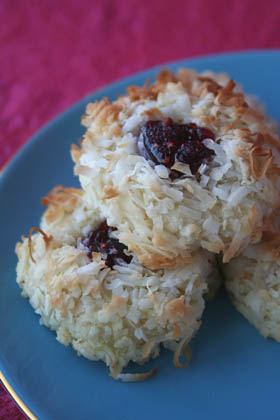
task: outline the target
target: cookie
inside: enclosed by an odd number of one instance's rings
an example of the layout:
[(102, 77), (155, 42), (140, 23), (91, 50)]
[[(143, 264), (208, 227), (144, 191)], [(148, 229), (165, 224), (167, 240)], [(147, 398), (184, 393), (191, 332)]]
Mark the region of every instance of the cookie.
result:
[(178, 367), (182, 367), (179, 357), (187, 352), (187, 345), (198, 330), (205, 304), (204, 297), (209, 288), (209, 284), (216, 286), (216, 275), (213, 256), (208, 252), (202, 250), (191, 258), (188, 263), (173, 269), (152, 270), (140, 264), (136, 256), (123, 244), (118, 241), (115, 228), (108, 225), (98, 212), (88, 205), (82, 190), (58, 186), (42, 202), (48, 206), (42, 217), (40, 228), (31, 229), (29, 238), (25, 238), (15, 247), (18, 256), (17, 281), (22, 290), (23, 296), (28, 297), (36, 313), (40, 315), (40, 322), (55, 331), (59, 342), (65, 345), (71, 344), (78, 354), (92, 360), (103, 360), (110, 369), (110, 373), (115, 379), (132, 380), (141, 380), (153, 373), (131, 375), (121, 373), (130, 361), (142, 364), (150, 358), (158, 356), (161, 343), (174, 351), (174, 362)]
[(188, 260), (191, 254), (202, 247), (210, 252), (223, 255), (223, 262), (227, 262), (250, 244), (260, 242), (264, 217), (268, 216), (279, 203), (279, 159), (280, 143), (273, 121), (265, 115), (262, 107), (252, 97), (243, 94), (240, 87), (223, 74), (218, 75), (208, 72), (201, 75), (191, 70), (181, 70), (176, 76), (168, 71), (161, 72), (153, 84), (146, 83), (143, 87), (131, 86), (127, 89), (127, 94), (110, 103), (107, 98), (88, 104), (81, 123), (88, 128), (81, 141), (81, 147), (72, 146), (72, 155), (75, 165), (75, 173), (79, 178), (89, 206), (97, 207), (111, 225), (117, 228), (116, 236), (137, 256), (139, 261), (151, 269), (174, 268)]
[(259, 244), (250, 246), (242, 252), (242, 254), (223, 266), (225, 278), (225, 286), (234, 305), (239, 312), (252, 324), (257, 328), (264, 337), (271, 337), (280, 342), (280, 232), (274, 231), (264, 232), (262, 240)]

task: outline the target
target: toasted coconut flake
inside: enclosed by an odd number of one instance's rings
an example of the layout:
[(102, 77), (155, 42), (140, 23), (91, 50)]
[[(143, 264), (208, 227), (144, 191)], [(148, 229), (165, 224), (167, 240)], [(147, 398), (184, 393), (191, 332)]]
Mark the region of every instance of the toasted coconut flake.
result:
[(105, 199), (109, 199), (115, 197), (117, 197), (119, 194), (118, 189), (113, 187), (107, 186), (105, 186), (103, 192), (104, 192), (102, 198)]
[(135, 86), (129, 86), (126, 90), (132, 102), (140, 99), (146, 99), (149, 95), (149, 91), (148, 87), (150, 80), (150, 78), (148, 78), (144, 84), (143, 87)]
[(239, 108), (237, 107), (246, 108), (249, 107), (244, 99), (244, 95), (241, 93), (237, 93), (233, 92), (233, 91), (235, 87), (236, 86), (234, 81), (233, 80), (229, 80), (225, 87), (224, 87), (220, 90), (218, 95), (217, 98), (219, 103), (224, 106), (230, 107), (234, 107)]
[(109, 375), (111, 376), (115, 379), (122, 380), (120, 381), (127, 382), (138, 382), (146, 380), (152, 376), (157, 373), (157, 368), (155, 368), (149, 371), (150, 372), (132, 374), (128, 373), (124, 374), (118, 374), (116, 377), (111, 374)]
[(154, 341), (148, 341), (150, 342), (146, 342), (143, 348), (143, 358), (146, 359), (149, 355), (155, 343)]
[(162, 113), (157, 107), (152, 107), (154, 108), (150, 108), (144, 111), (143, 111), (142, 115), (146, 116), (150, 119), (161, 119), (163, 118), (163, 114)]
[[(128, 264), (115, 265), (113, 269), (104, 266), (100, 253), (93, 253), (90, 259), (80, 242), (81, 236), (94, 229), (100, 222), (100, 214), (93, 210), (83, 194), (78, 200), (77, 205), (70, 214), (66, 214), (54, 223), (48, 223), (44, 215), (39, 229), (35, 228), (31, 230), (29, 240), (23, 237), (23, 245), (17, 247), (19, 262), (17, 269), (17, 280), (25, 295), (29, 297), (34, 308), (41, 316), (41, 323), (56, 331), (58, 340), (65, 345), (72, 344), (77, 353), (92, 360), (102, 359), (108, 366), (114, 378), (126, 381), (136, 381), (143, 380), (154, 374), (155, 370), (142, 374), (118, 376), (130, 361), (141, 364), (151, 357), (156, 357), (159, 353), (161, 344), (170, 346), (173, 351), (182, 337), (192, 339), (199, 326), (197, 319), (201, 318), (204, 307), (203, 295), (206, 289), (205, 281), (212, 278), (211, 255), (201, 250), (193, 259), (190, 264), (184, 264), (174, 270), (160, 270), (152, 271), (144, 266), (135, 258)], [(190, 316), (185, 316), (185, 302), (177, 299), (187, 292), (188, 303), (193, 309), (187, 311)], [(167, 302), (171, 302), (169, 309), (176, 319), (170, 319), (166, 310)], [(46, 250), (45, 242), (49, 241), (52, 234), (53, 240)], [(37, 233), (30, 238), (33, 230), (40, 231), (41, 235)], [(32, 252), (38, 264), (31, 260)]]
[(88, 115), (89, 113), (92, 117), (98, 115), (109, 103), (109, 101), (107, 97), (104, 97), (100, 102), (96, 101), (93, 103), (89, 103), (86, 108), (86, 111)]
[(71, 147), (71, 156), (74, 162), (77, 163), (79, 162), (80, 157), (82, 153), (82, 151), (76, 144), (72, 144)]
[(160, 231), (156, 230), (155, 229), (154, 235), (152, 241), (153, 239), (153, 244), (157, 246), (163, 246), (167, 245), (167, 241), (165, 237), (162, 235)]
[[(80, 189), (72, 188), (67, 188), (61, 185), (58, 185), (51, 190), (47, 196), (43, 197), (41, 201), (43, 205), (47, 206), (47, 207), (51, 205), (58, 206), (62, 204), (65, 206), (71, 202), (71, 212), (75, 205), (78, 197), (80, 197), (83, 193)], [(73, 197), (75, 199), (75, 203), (72, 202)]]
[(192, 178), (194, 178), (193, 174), (191, 173), (190, 166), (181, 162), (175, 162), (173, 166), (171, 168), (172, 170), (176, 170)]
[(151, 269), (170, 269), (175, 268), (179, 266), (184, 263), (188, 264), (192, 262), (193, 258), (192, 258), (191, 254), (174, 256), (171, 252), (169, 258), (163, 255), (155, 254), (157, 253), (151, 254), (150, 252), (144, 253), (140, 253), (139, 249), (131, 247), (131, 251), (135, 252), (138, 258), (139, 262), (145, 266), (149, 267)]
[(123, 298), (119, 296), (115, 295), (112, 295), (111, 301), (108, 303), (104, 303), (103, 307), (105, 311), (108, 311), (108, 313), (112, 314), (117, 312), (122, 309), (123, 305), (127, 302), (127, 298)]
[[(228, 76), (206, 72), (201, 75), (191, 70), (181, 70), (177, 76), (165, 70), (157, 78), (156, 82), (139, 87), (134, 86), (128, 87), (128, 95), (121, 97), (111, 104), (122, 106), (122, 111), (110, 126), (109, 119), (105, 125), (97, 118), (110, 105), (98, 103), (102, 109), (95, 118), (97, 104), (89, 107), (86, 122), (88, 136), (82, 146), (82, 154), (76, 166), (76, 170), (89, 201), (95, 202), (98, 208), (120, 232), (117, 236), (121, 240), (122, 230), (126, 230), (124, 242), (143, 264), (153, 269), (173, 267), (182, 262), (183, 256), (197, 251), (201, 246), (212, 252), (226, 254), (237, 231), (241, 239), (234, 242), (234, 254), (241, 252), (244, 247), (255, 240), (255, 233), (261, 226), (260, 220), (268, 215), (278, 203), (280, 150), (278, 137), (272, 122), (251, 98), (243, 93)], [(193, 176), (188, 166), (177, 162), (171, 169), (181, 172), (182, 176), (170, 182), (170, 169), (161, 165), (152, 165), (136, 152), (140, 127), (149, 119), (161, 119), (170, 118), (178, 124), (194, 123), (215, 133), (215, 141), (208, 139), (204, 141), (204, 145), (215, 152), (211, 162), (202, 164), (198, 172), (200, 177)], [(253, 228), (244, 236), (240, 222), (250, 210), (255, 203), (258, 207), (259, 215)], [(117, 187), (118, 196), (113, 192), (104, 193), (104, 186)], [(196, 224), (197, 228), (195, 235), (188, 235), (189, 227)], [(99, 167), (85, 168), (93, 159), (97, 161)], [(215, 231), (211, 223), (204, 223), (211, 216), (216, 220)], [(112, 133), (116, 124), (119, 128), (118, 139)], [(162, 230), (161, 236), (154, 235), (155, 229)]]
[(174, 326), (172, 338), (175, 340), (178, 340), (179, 339), (181, 334), (181, 330), (179, 326), (175, 321), (173, 325), (174, 325)]
[(32, 251), (32, 235), (33, 231), (37, 231), (42, 234), (44, 240), (47, 248), (49, 244), (52, 239), (52, 236), (48, 236), (42, 229), (35, 227), (34, 227), (29, 230), (28, 245), (30, 257), (33, 263), (36, 263), (35, 259), (33, 258)]
[[(191, 358), (192, 351), (191, 350), (190, 346), (189, 346), (186, 338), (183, 338), (178, 344), (174, 353), (173, 361), (174, 365), (178, 368), (185, 368), (189, 365)], [(186, 360), (184, 364), (181, 364), (180, 360), (178, 359), (183, 355), (184, 355)]]
[(58, 185), (50, 191), (50, 192), (47, 196), (43, 197), (41, 201), (43, 205), (47, 206), (48, 208), (45, 215), (49, 223), (55, 220), (59, 217), (64, 215), (66, 213), (70, 213), (76, 207), (77, 201), (83, 194), (81, 190), (74, 188), (65, 188), (64, 186)]
[(163, 69), (156, 77), (157, 82), (164, 84), (168, 83), (169, 82), (176, 82), (177, 80), (177, 79), (171, 71), (166, 69)]
[(262, 147), (258, 146), (253, 146), (251, 150), (250, 149), (249, 157), (251, 172), (254, 178), (257, 179), (264, 177), (268, 169), (273, 161), (272, 151), (270, 150), (264, 150)]
[(168, 318), (176, 320), (182, 318), (186, 319), (192, 315), (192, 310), (191, 306), (185, 303), (185, 296), (183, 295), (178, 298), (176, 298), (167, 303), (166, 308), (165, 307)]
[(206, 92), (210, 92), (214, 94), (215, 95), (217, 95), (221, 88), (221, 86), (215, 81), (212, 78), (208, 77), (199, 77), (198, 79), (201, 83), (202, 81), (201, 89), (201, 93), (202, 93), (204, 89), (208, 91)]
[(193, 81), (197, 76), (196, 72), (194, 70), (186, 69), (179, 69), (177, 76), (179, 81), (180, 81), (187, 90), (190, 90)]

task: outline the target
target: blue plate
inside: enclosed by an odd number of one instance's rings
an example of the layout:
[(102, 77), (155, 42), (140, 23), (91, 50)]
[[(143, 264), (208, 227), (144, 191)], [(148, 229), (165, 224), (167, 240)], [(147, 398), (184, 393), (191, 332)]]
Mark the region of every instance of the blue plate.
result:
[[(56, 341), (54, 333), (39, 325), (38, 319), (26, 299), (21, 298), (15, 279), (16, 256), (14, 252), (15, 244), (30, 227), (38, 225), (42, 209), (39, 199), (56, 184), (79, 185), (73, 174), (73, 165), (69, 156), (70, 144), (81, 137), (83, 130), (80, 125), (80, 119), (89, 100), (96, 100), (105, 95), (112, 99), (124, 92), (126, 85), (141, 84), (149, 77), (153, 78), (159, 67), (115, 83), (84, 99), (42, 129), (17, 155), (5, 170), (0, 180), (0, 280), (0, 368), (10, 385), (39, 420), (66, 420), (111, 419), (117, 420), (170, 419), (226, 419), (279, 419), (280, 345), (271, 340), (266, 340), (236, 312), (222, 292), (207, 306), (201, 329), (192, 343), (193, 356), (188, 369), (176, 369), (172, 363), (172, 354), (166, 351), (157, 359), (149, 363), (148, 367), (158, 367), (158, 373), (146, 382), (136, 383), (115, 382), (107, 373), (107, 369), (102, 362), (91, 362), (83, 358), (78, 358), (71, 347), (66, 348)], [(279, 97), (280, 51), (258, 51), (212, 56), (173, 63), (167, 66), (172, 69), (186, 66), (201, 70), (225, 71), (242, 83), (246, 91), (255, 94), (267, 105), (268, 111), (274, 118), (279, 118)]]

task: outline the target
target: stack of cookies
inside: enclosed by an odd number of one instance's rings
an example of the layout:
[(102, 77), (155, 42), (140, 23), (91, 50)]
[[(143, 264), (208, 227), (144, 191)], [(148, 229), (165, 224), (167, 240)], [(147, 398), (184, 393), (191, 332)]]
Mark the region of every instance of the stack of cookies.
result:
[(71, 149), (75, 173), (79, 178), (82, 189), (55, 187), (42, 201), (47, 206), (39, 228), (31, 228), (28, 238), (17, 244), (16, 251), (18, 256), (17, 281), (37, 313), (41, 316), (41, 323), (56, 331), (57, 339), (65, 345), (71, 344), (78, 353), (92, 360), (104, 360), (114, 378), (128, 381), (145, 379), (155, 371), (136, 374), (122, 373), (130, 361), (141, 364), (158, 355), (162, 345), (174, 351), (174, 362), (177, 367), (184, 367), (189, 361), (189, 343), (198, 330), (207, 298), (214, 296), (220, 282), (220, 272), (235, 307), (265, 335), (280, 340), (280, 239), (277, 212), (280, 202), (280, 143), (275, 124), (253, 97), (244, 94), (227, 75), (208, 72), (201, 74), (184, 68), (175, 75), (165, 70), (159, 74), (155, 83), (128, 87), (127, 94), (110, 103), (107, 98), (88, 104), (82, 123), (87, 129), (79, 147), (74, 144)]

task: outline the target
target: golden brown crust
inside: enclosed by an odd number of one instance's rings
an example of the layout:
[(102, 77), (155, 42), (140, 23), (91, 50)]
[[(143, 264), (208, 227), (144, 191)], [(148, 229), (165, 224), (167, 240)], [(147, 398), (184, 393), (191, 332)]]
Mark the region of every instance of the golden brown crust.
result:
[(207, 77), (198, 77), (197, 81), (201, 82), (196, 86), (192, 87), (191, 91), (195, 96), (202, 97), (206, 96), (206, 94), (211, 93), (215, 95), (213, 96), (218, 96), (220, 89), (221, 91), (221, 86), (216, 82), (212, 79)]
[(160, 71), (160, 72), (156, 77), (156, 83), (160, 84), (164, 84), (165, 85), (170, 82), (177, 82), (178, 80), (178, 79), (172, 72), (172, 71), (165, 69), (164, 69)]
[(115, 197), (117, 197), (119, 194), (118, 189), (115, 187), (105, 186), (103, 190), (103, 196), (100, 198), (105, 199), (109, 199)]
[(270, 245), (272, 248), (279, 247), (280, 245), (280, 232), (274, 231), (265, 231), (262, 238), (267, 248), (268, 243), (270, 248)]
[(143, 347), (143, 359), (147, 359), (145, 358), (149, 357), (151, 351), (155, 343), (152, 341), (148, 341), (150, 342), (146, 342)]
[(134, 85), (129, 86), (126, 90), (127, 93), (129, 97), (132, 102), (137, 101), (141, 99), (155, 99), (155, 97), (152, 93), (152, 90), (150, 93), (148, 86), (150, 81), (149, 77), (142, 87)]
[(279, 206), (273, 209), (270, 214), (264, 217), (263, 224), (263, 232), (264, 234), (267, 232), (276, 232), (279, 230), (275, 229), (275, 222), (279, 213), (280, 209), (280, 204), (279, 202)]
[(171, 319), (177, 321), (181, 319), (187, 319), (187, 318), (192, 316), (192, 307), (189, 305), (185, 303), (185, 296), (183, 295), (178, 298), (176, 298), (167, 303), (165, 307), (166, 315)]
[[(105, 97), (100, 101), (96, 101), (93, 103), (89, 103), (86, 108), (86, 113), (92, 117), (94, 118), (95, 117), (103, 111), (106, 107), (110, 105), (110, 103), (107, 97)], [(84, 117), (83, 115), (82, 119)]]
[(48, 207), (45, 213), (45, 216), (48, 223), (50, 223), (67, 213), (71, 213), (75, 208), (79, 199), (83, 194), (82, 190), (74, 188), (67, 188), (60, 185), (54, 187), (47, 196), (43, 197), (41, 201), (43, 205)]
[(108, 313), (112, 314), (120, 310), (122, 307), (127, 301), (127, 299), (116, 295), (112, 295), (111, 301), (109, 303), (105, 303), (103, 306), (103, 309), (107, 311), (108, 311)]
[(237, 156), (238, 156), (245, 160), (248, 164), (249, 176), (254, 180), (262, 179), (266, 174), (269, 178), (271, 174), (275, 173), (276, 167), (279, 171), (279, 168), (272, 164), (274, 160), (272, 153), (272, 149), (268, 148), (263, 136), (259, 134), (253, 134), (247, 129), (239, 129), (238, 133), (250, 146), (245, 148), (245, 147), (240, 148), (235, 151)]
[(197, 74), (194, 70), (188, 69), (179, 69), (177, 74), (177, 78), (179, 82), (181, 82), (185, 89), (189, 91), (191, 90), (191, 87), (194, 79), (195, 80), (197, 78)]
[[(192, 354), (190, 346), (187, 345), (186, 340), (184, 337), (178, 344), (176, 349), (174, 353), (173, 361), (174, 365), (178, 368), (186, 368), (189, 364), (190, 363), (191, 355)], [(182, 364), (180, 361), (180, 356), (183, 355), (185, 356), (185, 363)]]
[(275, 221), (279, 213), (279, 207), (273, 211), (270, 216), (266, 217), (264, 223), (264, 229), (262, 233), (262, 237), (260, 243), (256, 245), (259, 249), (261, 249), (264, 254), (268, 252), (272, 254), (272, 260), (280, 260), (280, 233), (279, 228), (275, 228)]
[[(110, 125), (114, 122), (117, 121), (119, 113), (122, 111), (122, 106), (119, 100), (113, 103), (109, 102), (108, 98), (104, 98), (98, 102), (90, 103), (87, 105), (86, 112), (92, 121), (94, 120), (97, 126), (105, 128), (107, 124)], [(82, 122), (88, 118), (86, 117), (82, 117)]]
[[(264, 116), (260, 113), (248, 105), (242, 92), (233, 92), (236, 86), (234, 80), (229, 80), (225, 86), (220, 85), (217, 81), (210, 77), (203, 76), (199, 76), (195, 71), (181, 68), (175, 76), (170, 70), (163, 69), (158, 75), (155, 82), (149, 85), (149, 78), (142, 87), (132, 85), (127, 88), (127, 95), (131, 102), (149, 99), (153, 100), (157, 99), (158, 94), (164, 90), (168, 82), (181, 83), (188, 93), (198, 98), (202, 98), (211, 93), (216, 99), (218, 106), (232, 108), (235, 116), (235, 121), (231, 122), (223, 131), (224, 134), (242, 126), (242, 122), (250, 122), (256, 124), (259, 128), (259, 133), (250, 133), (250, 130), (241, 128), (240, 134), (244, 133), (243, 140), (258, 145), (260, 140), (256, 134), (265, 136), (261, 138), (263, 144), (269, 144), (280, 151), (280, 144), (271, 133), (271, 131), (263, 122)], [(88, 104), (86, 111), (88, 116), (81, 119), (85, 120), (88, 118), (96, 124), (100, 130), (107, 130), (110, 124), (113, 136), (121, 136), (122, 130), (119, 124), (112, 124), (117, 121), (119, 113), (126, 107), (123, 96), (120, 96), (115, 102), (110, 103), (107, 97), (98, 102)], [(213, 115), (201, 115), (200, 118), (205, 125), (212, 127), (218, 122), (218, 118)], [(161, 119), (161, 112), (155, 107), (145, 111), (144, 114), (153, 119)], [(72, 151), (75, 162), (79, 155), (79, 150), (76, 148)]]
[(155, 230), (152, 240), (153, 244), (158, 247), (165, 247), (168, 243), (168, 242), (164, 236), (162, 235), (161, 231), (157, 230)]
[(184, 264), (192, 263), (193, 259), (189, 253), (185, 256), (176, 254), (171, 255), (168, 257), (155, 253), (145, 253), (141, 252), (138, 248), (135, 249), (131, 248), (130, 250), (135, 253), (140, 263), (149, 268), (153, 270), (160, 269), (172, 269)]
[(174, 326), (172, 338), (175, 340), (178, 340), (180, 338), (181, 334), (181, 330), (179, 326), (175, 321), (173, 325)]
[(148, 78), (144, 85), (141, 87), (133, 85), (128, 87), (126, 90), (129, 98), (132, 102), (145, 99), (149, 99), (153, 100), (157, 99), (157, 95), (165, 89), (167, 83), (172, 82), (177, 82), (178, 80), (176, 76), (169, 70), (163, 69), (157, 76), (155, 82), (149, 86), (150, 79)]
[(240, 108), (241, 109), (248, 108), (248, 105), (244, 98), (244, 94), (242, 93), (236, 93), (233, 91), (235, 87), (236, 86), (234, 81), (230, 79), (226, 86), (220, 89), (217, 96), (218, 103), (223, 106)]
[(143, 112), (142, 115), (144, 115), (148, 117), (150, 119), (161, 119), (163, 118), (163, 114), (162, 113), (157, 107), (153, 107), (153, 108), (148, 109)]
[(243, 230), (249, 234), (247, 235), (251, 235), (251, 243), (258, 243), (261, 239), (263, 229), (263, 225), (259, 225), (258, 227), (256, 221), (258, 217), (258, 213), (256, 204), (254, 204), (250, 212), (249, 211), (249, 216), (247, 220), (243, 226)]
[(70, 153), (71, 151), (71, 156), (74, 162), (77, 163), (78, 163), (83, 152), (82, 151), (76, 144), (72, 144), (71, 146)]
[(39, 232), (42, 235), (45, 242), (46, 248), (48, 248), (50, 241), (51, 243), (52, 237), (51, 235), (49, 236), (41, 229), (37, 227), (34, 227), (29, 230), (28, 244), (29, 252), (29, 254), (31, 259), (33, 263), (37, 263), (36, 262), (32, 254), (32, 233), (35, 231)]
[(122, 130), (120, 126), (121, 125), (115, 124), (112, 128), (112, 132), (113, 136), (118, 137), (120, 137), (122, 134)]
[(145, 99), (149, 99), (153, 100), (157, 99), (158, 94), (165, 89), (166, 84), (170, 82), (177, 82), (178, 80), (174, 74), (169, 70), (163, 69), (157, 76), (156, 81), (149, 86), (150, 79), (148, 78), (142, 87), (134, 85), (129, 86), (126, 90), (128, 96), (131, 102)]
[(249, 153), (249, 157), (250, 167), (252, 175), (256, 180), (261, 178), (265, 176), (269, 168), (273, 161), (273, 158), (271, 149), (266, 149), (266, 150), (259, 146), (253, 146), (250, 151)]

